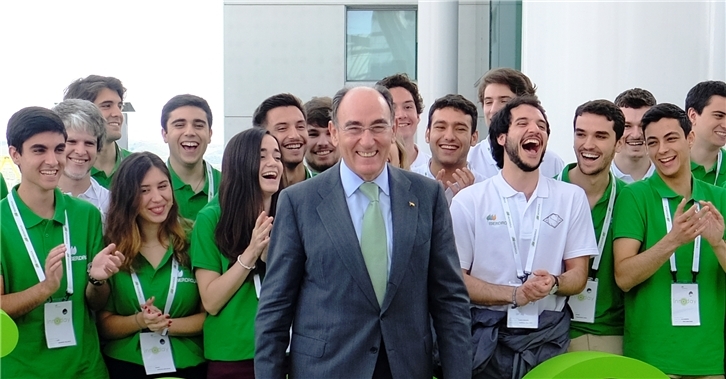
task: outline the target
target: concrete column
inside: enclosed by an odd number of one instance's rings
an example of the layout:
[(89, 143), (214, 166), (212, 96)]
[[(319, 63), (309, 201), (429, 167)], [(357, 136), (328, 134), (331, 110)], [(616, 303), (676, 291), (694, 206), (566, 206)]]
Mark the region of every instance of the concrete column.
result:
[(418, 70), (417, 75), (419, 88), (424, 101), (425, 106), (417, 132), (415, 140), (420, 150), (429, 152), (428, 145), (425, 141), (425, 131), (428, 119), (428, 110), (431, 104), (438, 98), (450, 93), (458, 93), (458, 58), (459, 0), (418, 0)]

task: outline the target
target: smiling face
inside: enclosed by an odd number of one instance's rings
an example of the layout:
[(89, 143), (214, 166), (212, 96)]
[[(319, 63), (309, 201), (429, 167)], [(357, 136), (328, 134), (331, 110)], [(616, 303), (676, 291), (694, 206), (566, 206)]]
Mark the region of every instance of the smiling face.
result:
[(467, 161), (467, 157), (470, 147), (476, 144), (478, 137), (478, 132), (471, 133), (472, 123), (471, 116), (458, 109), (451, 107), (445, 107), (434, 111), (432, 115), (431, 126), (426, 132), (426, 140), (429, 144), (431, 150), (432, 158), (444, 167), (454, 167), (459, 168), (466, 167)]
[(530, 172), (538, 169), (543, 159), (548, 140), (547, 129), (547, 123), (542, 113), (535, 107), (527, 104), (523, 104), (511, 109), (511, 124), (510, 122), (508, 133), (499, 135), (497, 141), (505, 149), (504, 160), (504, 167), (513, 164), (521, 170), (526, 172)]
[(308, 165), (314, 170), (318, 172), (322, 172), (336, 164), (339, 159), (339, 155), (336, 146), (333, 145), (331, 135), (327, 124), (324, 128), (317, 125), (309, 124), (307, 128), (308, 135), (307, 144), (307, 152), (305, 156)]
[(303, 113), (296, 106), (284, 106), (271, 109), (267, 114), (266, 123), (266, 129), (280, 141), (282, 157), (282, 162), (287, 166), (292, 168), (296, 167), (302, 162), (305, 155), (307, 140), (307, 128)]
[(260, 150), (260, 157), (259, 180), (260, 186), (262, 191), (265, 196), (271, 196), (279, 190), (280, 182), (283, 170), (283, 165), (281, 159), (281, 154), (279, 145), (276, 139), (270, 135), (265, 135), (262, 140)]
[(43, 132), (34, 135), (26, 140), (22, 145), (22, 154), (13, 146), (9, 146), (9, 153), (14, 163), (19, 167), (22, 174), (21, 179), (21, 186), (37, 187), (45, 191), (52, 191), (57, 185), (65, 165), (65, 138), (62, 134), (53, 132)]
[(515, 93), (511, 90), (509, 86), (505, 84), (493, 83), (486, 86), (484, 90), (484, 101), (482, 105), (484, 114), (486, 119), (487, 125), (491, 124), (492, 117), (507, 103), (515, 97), (516, 97)]
[(364, 181), (373, 181), (382, 171), (387, 162), (393, 137), (393, 128), (391, 124), (391, 116), (389, 107), (382, 95), (372, 88), (358, 87), (350, 90), (343, 98), (338, 108), (337, 117), (338, 126), (330, 125), (333, 141), (338, 147), (340, 154), (346, 165)]
[(103, 116), (106, 121), (107, 141), (109, 143), (116, 141), (122, 137), (122, 133), (123, 115), (122, 111), (123, 107), (123, 103), (121, 98), (117, 92), (108, 88), (104, 88), (99, 92), (94, 101), (94, 103), (100, 110)]
[(67, 129), (68, 138), (66, 142), (66, 149), (65, 168), (63, 172), (64, 176), (74, 180), (80, 180), (85, 178), (90, 172), (92, 167), (96, 160), (98, 152), (97, 147), (97, 138), (87, 132), (71, 129)]
[(189, 166), (194, 166), (200, 163), (209, 143), (211, 143), (212, 130), (208, 123), (206, 112), (201, 108), (193, 106), (182, 106), (170, 112), (166, 127), (166, 130), (162, 129), (162, 135), (165, 143), (169, 144), (170, 160), (179, 164)]
[(152, 166), (143, 178), (141, 185), (141, 197), (139, 213), (139, 218), (142, 223), (157, 224), (163, 223), (167, 218), (173, 203), (173, 193), (169, 179), (158, 167)]
[(678, 120), (670, 118), (663, 118), (655, 122), (650, 123), (645, 130), (646, 143), (648, 147), (648, 153), (658, 172), (664, 177), (679, 177), (682, 175), (690, 175), (690, 148), (693, 142), (693, 132), (686, 137), (682, 128), (681, 128)]
[(618, 147), (617, 152), (631, 158), (636, 159), (643, 157), (648, 153), (645, 145), (645, 141), (641, 125), (642, 118), (646, 111), (650, 109), (650, 107), (644, 107), (635, 109), (627, 107), (621, 107), (620, 109), (623, 113), (625, 117), (625, 127), (621, 142)]
[(395, 118), (395, 122), (397, 123), (397, 133), (404, 141), (413, 138), (420, 120), (420, 116), (417, 112), (414, 100), (412, 94), (406, 89), (402, 87), (394, 87), (389, 89), (390, 92), (393, 99)]
[(697, 140), (705, 142), (713, 146), (723, 147), (726, 143), (726, 97), (712, 95), (705, 107), (700, 115), (692, 108), (688, 110), (688, 116), (692, 123), (692, 130)]
[(604, 116), (588, 113), (584, 113), (577, 117), (575, 123), (575, 128), (574, 149), (576, 154), (577, 164), (580, 171), (586, 175), (596, 175), (609, 169), (615, 153), (615, 149), (617, 142), (616, 135), (613, 126), (615, 121), (610, 121)]

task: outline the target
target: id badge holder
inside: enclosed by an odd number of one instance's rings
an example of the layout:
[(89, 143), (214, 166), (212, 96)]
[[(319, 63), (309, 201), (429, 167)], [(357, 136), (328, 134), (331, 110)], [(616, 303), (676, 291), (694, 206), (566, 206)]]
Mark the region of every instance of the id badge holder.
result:
[[(539, 311), (537, 304), (533, 302), (526, 305), (514, 308), (510, 305), (507, 309), (507, 327), (510, 328), (538, 329)], [(519, 286), (521, 283), (510, 283), (510, 284)]]
[(687, 284), (679, 283), (671, 283), (671, 304), (672, 326), (700, 326), (699, 297), (698, 284), (694, 283)]
[(162, 373), (175, 372), (176, 370), (173, 359), (169, 336), (163, 336), (160, 334), (152, 332), (140, 333), (140, 344), (144, 366), (147, 375), (152, 375)]
[(598, 287), (598, 283), (596, 279), (588, 279), (585, 289), (580, 293), (574, 296), (570, 296), (568, 303), (573, 313), (572, 321), (587, 323), (594, 323), (595, 319), (595, 312)]
[(66, 347), (71, 346), (76, 346), (76, 340), (73, 326), (72, 301), (63, 301), (61, 302), (44, 303), (44, 323), (47, 346), (49, 349)]

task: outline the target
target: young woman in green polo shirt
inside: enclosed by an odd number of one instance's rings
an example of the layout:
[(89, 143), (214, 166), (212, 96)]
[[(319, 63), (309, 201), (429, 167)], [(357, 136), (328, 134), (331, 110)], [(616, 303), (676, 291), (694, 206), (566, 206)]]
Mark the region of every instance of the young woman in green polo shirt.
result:
[(230, 140), (223, 155), (221, 184), (218, 197), (204, 207), (197, 215), (192, 236), (191, 257), (203, 304), (209, 314), (204, 324), (204, 340), (205, 356), (209, 361), (208, 378), (254, 378), (254, 322), (257, 310), (261, 268), (265, 259), (278, 194), (281, 187), (283, 169), (279, 144), (275, 138), (263, 129), (253, 128), (236, 135)]
[(162, 373), (181, 378), (204, 378), (206, 374), (205, 360), (203, 356), (201, 331), (206, 314), (201, 306), (197, 285), (191, 271), (187, 235), (174, 200), (169, 171), (161, 159), (152, 153), (145, 152), (132, 154), (122, 162), (114, 177), (111, 188), (111, 203), (108, 211), (105, 238), (110, 241), (116, 241), (125, 258), (120, 272), (110, 279), (111, 291), (106, 309), (99, 313), (99, 331), (109, 341), (103, 350), (111, 378), (140, 378)]

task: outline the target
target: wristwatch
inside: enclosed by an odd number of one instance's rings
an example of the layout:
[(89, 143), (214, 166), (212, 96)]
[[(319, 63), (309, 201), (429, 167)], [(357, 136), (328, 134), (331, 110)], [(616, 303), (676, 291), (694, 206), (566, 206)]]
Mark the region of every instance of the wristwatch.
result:
[(549, 293), (550, 295), (554, 295), (558, 292), (559, 288), (559, 281), (557, 276), (553, 275), (552, 275), (554, 279), (554, 283)]

